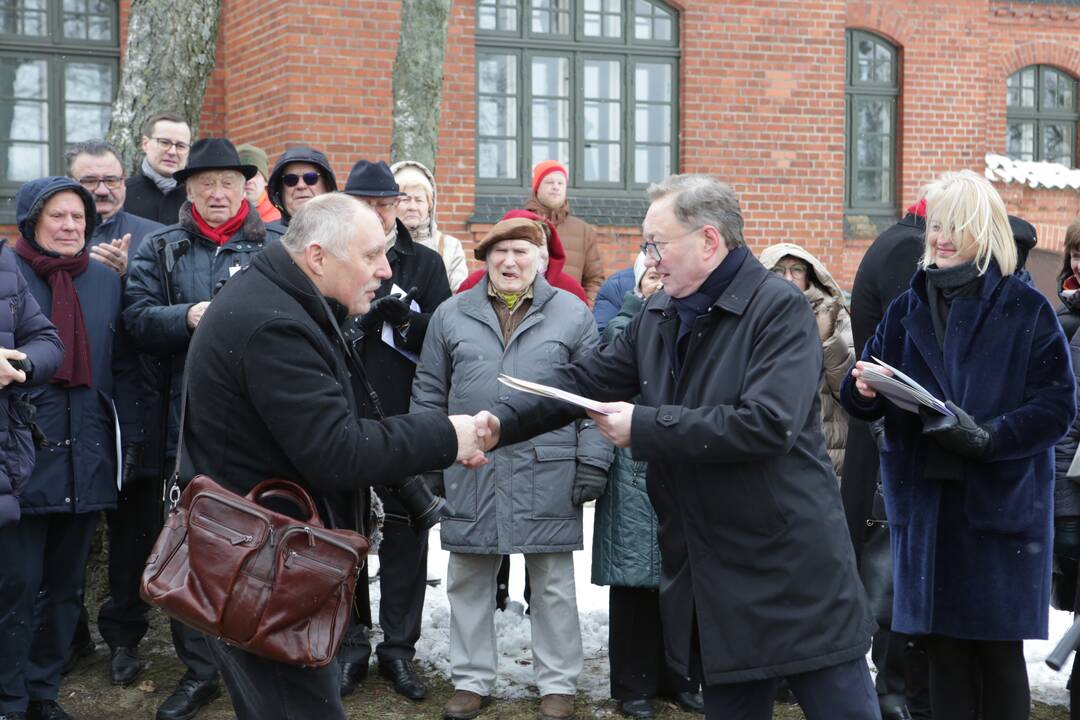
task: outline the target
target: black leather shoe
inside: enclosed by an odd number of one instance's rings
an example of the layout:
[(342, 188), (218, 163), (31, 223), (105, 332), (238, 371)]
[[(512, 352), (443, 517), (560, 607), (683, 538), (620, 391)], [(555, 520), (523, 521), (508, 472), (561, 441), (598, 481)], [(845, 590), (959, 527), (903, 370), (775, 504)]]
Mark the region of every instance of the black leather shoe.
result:
[(670, 698), (684, 711), (703, 715), (705, 712), (705, 708), (702, 694), (699, 692), (681, 692)]
[(656, 709), (648, 699), (637, 699), (633, 700), (626, 700), (619, 703), (619, 713), (628, 717), (647, 719), (656, 717)]
[(30, 701), (26, 717), (30, 720), (73, 720), (70, 715), (63, 710), (56, 701), (50, 700), (44, 700), (42, 701)]
[(61, 670), (61, 675), (65, 676), (71, 672), (77, 667), (81, 660), (93, 655), (95, 651), (95, 646), (94, 641), (90, 640), (84, 643), (72, 645), (69, 649)]
[(220, 695), (220, 687), (217, 680), (199, 680), (195, 678), (185, 676), (172, 693), (159, 707), (156, 714), (156, 720), (191, 720), (203, 708)]
[(125, 686), (131, 683), (139, 674), (144, 667), (139, 660), (136, 649), (127, 647), (116, 647), (111, 650), (110, 673), (110, 679), (113, 685)]
[(413, 701), (423, 700), (426, 696), (427, 688), (419, 678), (412, 667), (411, 662), (406, 659), (394, 659), (379, 662), (379, 670), (381, 675), (392, 682), (396, 692)]
[(341, 662), (340, 667), (341, 672), (339, 683), (340, 696), (344, 697), (352, 693), (366, 678), (368, 674), (368, 664), (359, 662)]

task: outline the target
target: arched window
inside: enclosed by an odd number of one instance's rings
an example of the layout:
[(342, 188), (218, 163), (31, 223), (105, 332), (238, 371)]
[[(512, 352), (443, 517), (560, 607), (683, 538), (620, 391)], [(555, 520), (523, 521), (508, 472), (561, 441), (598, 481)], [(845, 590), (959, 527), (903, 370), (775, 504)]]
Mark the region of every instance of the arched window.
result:
[(897, 49), (883, 38), (865, 31), (851, 30), (847, 32), (846, 70), (845, 175), (845, 206), (848, 211), (870, 215), (896, 213), (896, 110), (899, 91), (899, 63)]
[(116, 0), (0, 0), (0, 197), (11, 197), (21, 182), (66, 170), (63, 157), (67, 144), (105, 135), (117, 86), (119, 47), (118, 12)]
[(477, 178), (479, 185), (504, 190), (530, 187), (532, 165), (553, 158), (569, 165), (571, 188), (602, 190), (636, 189), (676, 171), (677, 143), (678, 15), (661, 0), (477, 0), (476, 33), (477, 103)]
[(1078, 118), (1076, 92), (1076, 80), (1064, 71), (1048, 65), (1030, 65), (1009, 76), (1007, 83), (1007, 120), (1006, 153), (1010, 159), (1053, 162), (1072, 167), (1076, 167), (1076, 130)]

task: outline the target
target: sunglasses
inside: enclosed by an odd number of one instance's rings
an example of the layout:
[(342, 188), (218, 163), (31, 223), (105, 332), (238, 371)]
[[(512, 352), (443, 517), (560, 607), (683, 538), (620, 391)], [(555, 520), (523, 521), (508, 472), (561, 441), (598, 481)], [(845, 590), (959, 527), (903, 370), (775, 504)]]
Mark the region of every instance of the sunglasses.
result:
[(302, 174), (287, 173), (282, 176), (282, 182), (289, 187), (295, 187), (302, 178), (305, 185), (309, 186), (313, 186), (317, 184), (321, 176), (318, 172), (307, 172)]

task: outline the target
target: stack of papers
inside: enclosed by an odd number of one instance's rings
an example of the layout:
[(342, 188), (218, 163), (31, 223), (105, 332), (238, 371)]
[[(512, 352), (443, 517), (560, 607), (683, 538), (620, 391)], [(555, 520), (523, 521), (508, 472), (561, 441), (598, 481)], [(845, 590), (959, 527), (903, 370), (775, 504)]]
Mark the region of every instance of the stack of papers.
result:
[(560, 400), (606, 416), (612, 413), (601, 409), (602, 403), (556, 388), (538, 383), (517, 379), (502, 373), (498, 378), (499, 382), (511, 388), (524, 392), (548, 398)]
[[(860, 379), (875, 391), (901, 408), (910, 412), (918, 413), (920, 405), (927, 407), (943, 415), (951, 416), (955, 415), (945, 404), (912, 379), (900, 371), (877, 358), (872, 356), (873, 364), (867, 364), (863, 367)], [(881, 370), (891, 371), (891, 376)]]

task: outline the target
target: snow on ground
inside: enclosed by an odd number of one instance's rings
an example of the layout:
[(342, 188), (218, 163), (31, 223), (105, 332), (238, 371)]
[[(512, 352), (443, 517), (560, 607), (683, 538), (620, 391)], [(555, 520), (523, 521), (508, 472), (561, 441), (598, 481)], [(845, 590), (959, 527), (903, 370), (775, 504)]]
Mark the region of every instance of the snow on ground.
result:
[[(608, 588), (591, 585), (590, 577), (593, 508), (591, 504), (584, 510), (585, 549), (574, 553), (577, 598), (582, 632), (585, 664), (578, 688), (591, 698), (599, 701), (609, 698), (607, 647), (608, 627)], [(530, 620), (519, 612), (495, 612), (496, 629), (499, 653), (499, 672), (494, 695), (501, 698), (518, 698), (536, 696), (530, 645)], [(445, 588), (448, 553), (441, 548), (437, 526), (430, 534), (428, 577), (443, 579), (441, 585), (427, 589), (422, 636), (417, 645), (417, 660), (432, 667), (449, 680), (449, 608)], [(1024, 647), (1033, 699), (1053, 705), (1068, 705), (1068, 693), (1065, 687), (1072, 661), (1059, 673), (1053, 671), (1043, 662), (1055, 643), (1072, 624), (1072, 614), (1051, 609), (1049, 641), (1027, 641)], [(523, 603), (524, 557), (512, 556), (510, 579), (510, 598)], [(378, 623), (379, 582), (370, 584), (373, 620)], [(378, 566), (378, 557), (371, 557), (369, 573), (373, 576)], [(377, 627), (373, 633), (373, 644), (380, 635)]]

